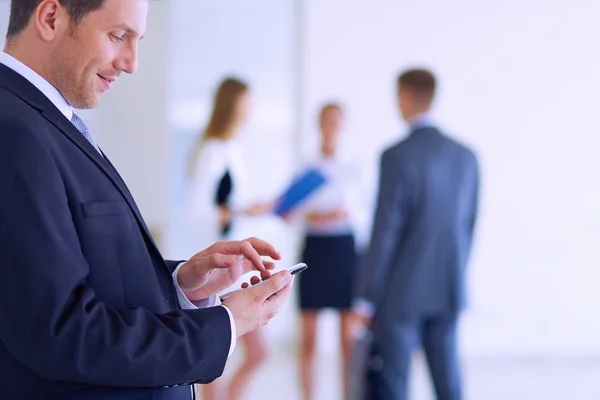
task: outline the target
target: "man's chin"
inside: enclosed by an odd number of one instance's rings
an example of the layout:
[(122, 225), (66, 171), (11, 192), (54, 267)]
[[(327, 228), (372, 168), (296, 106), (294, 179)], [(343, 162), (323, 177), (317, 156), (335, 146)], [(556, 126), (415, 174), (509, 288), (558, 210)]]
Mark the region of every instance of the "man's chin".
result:
[(87, 110), (96, 108), (99, 105), (101, 97), (102, 96), (98, 95), (97, 96), (84, 99), (79, 99), (71, 101), (69, 101), (69, 103), (73, 108), (81, 110)]

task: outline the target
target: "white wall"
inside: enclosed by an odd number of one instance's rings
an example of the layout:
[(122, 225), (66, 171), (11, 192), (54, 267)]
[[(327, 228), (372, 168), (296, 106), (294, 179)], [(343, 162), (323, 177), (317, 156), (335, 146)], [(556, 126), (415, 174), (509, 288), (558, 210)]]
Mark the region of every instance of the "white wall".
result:
[[(600, 38), (595, 27), (600, 11), (600, 3), (592, 0), (568, 2), (541, 0), (491, 2), (464, 0), (456, 2), (375, 0), (368, 3), (356, 0), (305, 1), (304, 13), (304, 119), (313, 118), (318, 103), (335, 96), (346, 104), (349, 117), (347, 135), (351, 150), (361, 155), (371, 173), (379, 149), (402, 136), (405, 128), (399, 121), (394, 99), (395, 79), (401, 69), (415, 65), (431, 67), (442, 81), (435, 114), (441, 126), (455, 137), (470, 144), (479, 154), (483, 175), (482, 210), (471, 268), (472, 305), (464, 326), (464, 351), (471, 355), (550, 355), (563, 354), (600, 355), (600, 321), (597, 317), (600, 301), (597, 283), (600, 276), (600, 188), (598, 182), (600, 138), (596, 108), (600, 103)], [(315, 135), (305, 137), (305, 147), (313, 145)]]

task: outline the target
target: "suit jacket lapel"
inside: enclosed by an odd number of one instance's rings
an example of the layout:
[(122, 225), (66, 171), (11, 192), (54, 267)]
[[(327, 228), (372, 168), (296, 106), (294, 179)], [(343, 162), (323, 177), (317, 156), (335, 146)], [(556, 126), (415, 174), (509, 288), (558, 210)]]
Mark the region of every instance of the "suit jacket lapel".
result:
[(73, 124), (65, 118), (63, 114), (55, 108), (54, 110), (44, 110), (43, 115), (47, 120), (55, 126), (72, 142), (99, 168), (104, 172), (117, 188), (128, 204), (135, 216), (141, 228), (150, 239), (151, 243), (156, 247), (155, 243), (152, 241), (150, 233), (132, 196), (124, 182), (107, 158), (103, 157), (89, 142)]
[(129, 204), (140, 226), (147, 236), (150, 242), (159, 255), (160, 251), (153, 238), (133, 198), (131, 194), (124, 181), (106, 155), (102, 152), (105, 161), (108, 165), (113, 175), (117, 179), (125, 193), (124, 196)]

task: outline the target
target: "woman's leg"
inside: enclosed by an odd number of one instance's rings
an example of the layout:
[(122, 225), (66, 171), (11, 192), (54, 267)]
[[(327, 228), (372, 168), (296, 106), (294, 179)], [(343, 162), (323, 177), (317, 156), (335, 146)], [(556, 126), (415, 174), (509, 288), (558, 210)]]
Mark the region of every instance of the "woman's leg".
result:
[(200, 385), (202, 394), (201, 400), (228, 400), (227, 386), (227, 382), (222, 376), (211, 383), (210, 384)]
[(300, 355), (301, 379), (304, 400), (311, 400), (313, 392), (314, 364), (316, 341), (316, 333), (317, 311), (303, 311), (301, 313), (301, 317), (302, 333)]
[(233, 377), (229, 385), (229, 400), (239, 400), (247, 386), (252, 375), (256, 370), (264, 361), (266, 357), (266, 346), (262, 331), (260, 328), (243, 335), (240, 339), (243, 343), (244, 347), (244, 358), (242, 364)]
[(344, 399), (348, 399), (349, 378), (348, 369), (354, 340), (353, 337), (353, 322), (350, 311), (342, 311), (340, 315), (340, 339), (342, 354), (342, 369), (343, 389)]

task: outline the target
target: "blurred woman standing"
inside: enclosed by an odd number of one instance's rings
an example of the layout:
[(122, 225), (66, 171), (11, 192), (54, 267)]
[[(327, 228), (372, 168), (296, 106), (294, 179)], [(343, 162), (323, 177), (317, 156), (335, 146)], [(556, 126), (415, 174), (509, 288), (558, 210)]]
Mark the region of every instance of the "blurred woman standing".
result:
[(331, 103), (324, 106), (320, 112), (319, 125), (321, 136), (320, 156), (309, 167), (318, 169), (328, 179), (323, 187), (310, 197), (298, 212), (303, 217), (305, 230), (304, 246), (302, 260), (308, 264), (309, 268), (298, 276), (299, 282), (302, 333), (301, 348), (301, 379), (305, 400), (312, 399), (317, 318), (319, 311), (330, 307), (340, 312), (340, 338), (342, 350), (342, 368), (344, 391), (348, 387), (346, 369), (353, 343), (350, 316), (352, 289), (356, 259), (353, 217), (356, 210), (355, 205), (358, 185), (356, 181), (357, 175), (349, 166), (340, 159), (338, 147), (343, 117), (343, 112), (339, 105)]
[[(212, 111), (208, 124), (193, 151), (190, 160), (191, 188), (189, 202), (189, 222), (197, 227), (198, 247), (204, 248), (219, 240), (235, 240), (244, 239), (238, 234), (240, 225), (248, 222), (249, 218), (269, 213), (273, 207), (269, 202), (248, 204), (249, 181), (237, 138), (239, 130), (245, 121), (248, 113), (249, 91), (248, 85), (236, 78), (226, 78), (220, 85), (216, 93)], [(239, 400), (253, 373), (264, 360), (266, 352), (264, 339), (260, 330), (255, 330), (240, 338), (244, 347), (244, 360), (229, 383), (220, 378), (208, 385), (203, 386), (203, 400)]]

